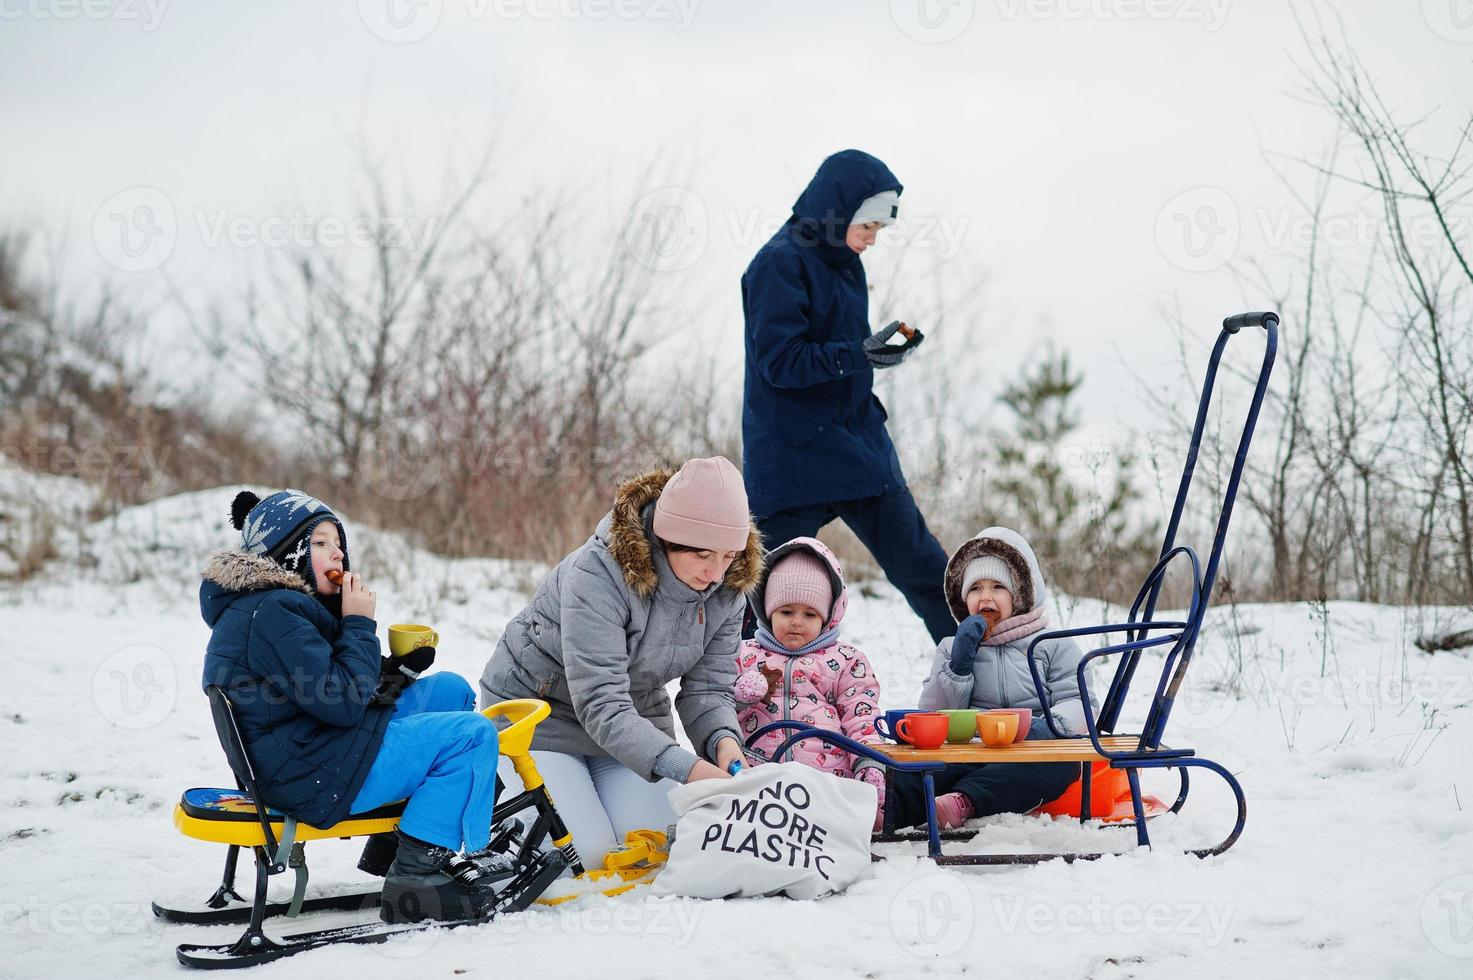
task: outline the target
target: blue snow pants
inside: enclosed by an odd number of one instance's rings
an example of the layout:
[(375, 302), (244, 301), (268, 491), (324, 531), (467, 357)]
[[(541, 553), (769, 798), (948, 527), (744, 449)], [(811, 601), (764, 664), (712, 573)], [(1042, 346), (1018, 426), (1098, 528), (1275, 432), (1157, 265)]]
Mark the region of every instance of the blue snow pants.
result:
[(402, 832), (423, 841), (454, 850), (473, 851), (487, 846), (496, 797), (498, 737), (494, 723), (474, 710), (475, 695), (467, 680), (451, 672), (437, 672), (417, 679), (398, 698), (380, 749), (353, 804), (352, 813), (360, 813), (398, 800), (409, 799), (399, 825)]

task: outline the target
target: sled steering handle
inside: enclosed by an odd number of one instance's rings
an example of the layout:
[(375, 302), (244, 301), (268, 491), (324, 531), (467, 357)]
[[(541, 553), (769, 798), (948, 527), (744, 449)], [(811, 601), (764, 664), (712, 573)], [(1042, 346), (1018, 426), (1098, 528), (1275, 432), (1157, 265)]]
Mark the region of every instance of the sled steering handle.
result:
[(1271, 323), (1275, 325), (1279, 324), (1279, 318), (1277, 313), (1269, 311), (1249, 312), (1229, 316), (1223, 320), (1222, 326), (1227, 332), (1235, 334), (1244, 327), (1262, 327), (1267, 328)]

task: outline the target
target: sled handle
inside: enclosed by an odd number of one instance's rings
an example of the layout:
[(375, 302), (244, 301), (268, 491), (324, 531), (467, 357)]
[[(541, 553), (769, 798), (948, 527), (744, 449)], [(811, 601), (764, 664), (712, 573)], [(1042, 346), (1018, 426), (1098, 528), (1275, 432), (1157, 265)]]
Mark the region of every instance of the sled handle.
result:
[(498, 732), (500, 754), (510, 756), (525, 756), (530, 750), (531, 741), (536, 725), (550, 714), (550, 704), (538, 699), (513, 699), (500, 702), (483, 709), (482, 714), (493, 721), (499, 718), (507, 720), (510, 724)]
[(1233, 315), (1223, 319), (1222, 328), (1229, 333), (1235, 334), (1244, 327), (1262, 327), (1266, 329), (1271, 322), (1275, 326), (1280, 322), (1277, 313), (1270, 311), (1263, 311), (1259, 312), (1247, 312)]

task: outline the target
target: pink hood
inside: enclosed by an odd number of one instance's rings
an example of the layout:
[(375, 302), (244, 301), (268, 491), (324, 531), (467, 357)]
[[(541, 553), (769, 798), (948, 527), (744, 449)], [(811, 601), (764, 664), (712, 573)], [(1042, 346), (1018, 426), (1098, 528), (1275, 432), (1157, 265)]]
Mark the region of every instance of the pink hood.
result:
[[(795, 720), (868, 743), (879, 742), (873, 723), (880, 697), (880, 683), (864, 653), (834, 637), (817, 649), (801, 655), (768, 650), (755, 639), (742, 642), (735, 657), (738, 676), (735, 689), (739, 722), (744, 740), (762, 726), (776, 720)], [(786, 542), (768, 554), (765, 567), (769, 570), (783, 557), (803, 548), (818, 556), (830, 572), (835, 599), (823, 632), (831, 633), (839, 627), (848, 606), (840, 563), (829, 548), (815, 538), (803, 537)], [(842, 749), (815, 739), (800, 744), (791, 754), (795, 760), (844, 778), (855, 774), (855, 759)], [(768, 571), (766, 571), (748, 600), (761, 628), (770, 632), (771, 625), (763, 610)], [(792, 731), (765, 734), (752, 748), (768, 757)], [(766, 698), (767, 682), (763, 670), (782, 675), (782, 683), (771, 699)]]
[(847, 592), (842, 576), (842, 570), (839, 560), (825, 544), (813, 537), (798, 537), (780, 545), (765, 556), (763, 571), (756, 588), (748, 595), (749, 606), (759, 625), (770, 632), (771, 623), (765, 612), (765, 592), (771, 571), (778, 561), (796, 551), (807, 550), (820, 559), (829, 571), (834, 599), (828, 620), (823, 628), (824, 632), (837, 628), (841, 622), (847, 609)]

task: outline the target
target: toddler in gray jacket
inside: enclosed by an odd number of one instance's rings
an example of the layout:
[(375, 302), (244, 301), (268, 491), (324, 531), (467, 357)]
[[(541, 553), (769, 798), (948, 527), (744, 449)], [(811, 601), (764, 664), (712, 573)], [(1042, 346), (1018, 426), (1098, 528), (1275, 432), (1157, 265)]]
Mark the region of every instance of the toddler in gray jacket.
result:
[[(920, 707), (927, 710), (973, 708), (1027, 707), (1035, 713), (1028, 738), (1051, 738), (1028, 662), (1029, 637), (1047, 628), (1046, 588), (1036, 556), (1022, 535), (1005, 527), (989, 527), (962, 545), (948, 560), (943, 589), (958, 627), (955, 635), (940, 641), (931, 670), (921, 689)], [(957, 827), (971, 817), (1007, 812), (1026, 812), (1059, 796), (1078, 774), (1075, 764), (993, 764), (951, 764), (935, 775), (936, 811), (942, 827)], [(1068, 734), (1084, 733), (1084, 710), (1076, 673), (1083, 653), (1072, 639), (1046, 639), (1035, 651), (1055, 723)], [(922, 780), (897, 773), (893, 795), (900, 826), (925, 820)]]

